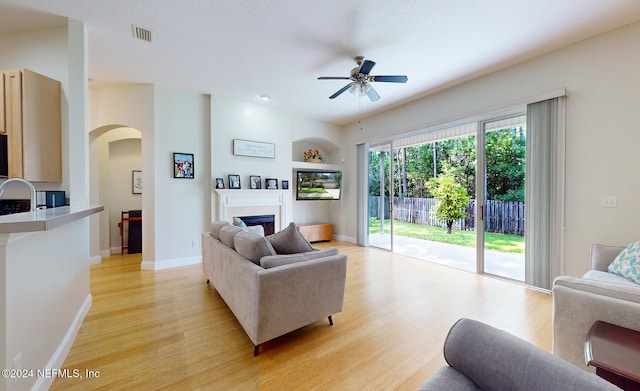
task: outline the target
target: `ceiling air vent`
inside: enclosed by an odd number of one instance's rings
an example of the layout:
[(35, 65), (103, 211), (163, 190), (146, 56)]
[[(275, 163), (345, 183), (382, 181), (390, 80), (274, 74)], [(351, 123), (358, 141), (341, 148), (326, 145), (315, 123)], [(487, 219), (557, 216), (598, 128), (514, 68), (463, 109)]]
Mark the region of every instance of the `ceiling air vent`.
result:
[(141, 26), (132, 25), (132, 30), (133, 36), (135, 39), (139, 39), (147, 42), (151, 42), (152, 39), (151, 34), (152, 36), (152, 31), (146, 28), (140, 27)]

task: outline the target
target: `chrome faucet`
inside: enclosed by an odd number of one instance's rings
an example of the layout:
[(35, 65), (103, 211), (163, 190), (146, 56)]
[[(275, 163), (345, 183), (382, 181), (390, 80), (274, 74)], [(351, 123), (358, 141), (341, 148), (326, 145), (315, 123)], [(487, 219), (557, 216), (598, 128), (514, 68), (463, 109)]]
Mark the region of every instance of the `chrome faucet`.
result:
[(23, 183), (28, 186), (31, 194), (30, 207), (30, 211), (37, 211), (36, 202), (36, 191), (34, 186), (29, 182), (23, 179), (19, 178), (11, 178), (0, 184), (0, 199), (1, 199), (7, 185), (13, 182), (19, 182)]

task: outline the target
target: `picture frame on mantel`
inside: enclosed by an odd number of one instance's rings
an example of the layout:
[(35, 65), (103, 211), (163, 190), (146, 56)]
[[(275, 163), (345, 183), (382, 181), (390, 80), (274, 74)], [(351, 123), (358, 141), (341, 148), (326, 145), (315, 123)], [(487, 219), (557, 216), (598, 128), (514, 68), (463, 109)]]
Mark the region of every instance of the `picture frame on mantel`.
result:
[(238, 139), (233, 139), (233, 155), (240, 156), (275, 159), (275, 144), (273, 143), (254, 141)]
[(261, 178), (260, 176), (250, 175), (250, 188), (253, 189), (261, 189)]
[(240, 176), (241, 175), (234, 174), (230, 174), (232, 175), (228, 175), (229, 185), (229, 189), (241, 189)]
[(269, 178), (265, 179), (265, 188), (268, 190), (277, 190), (278, 188), (278, 179), (274, 178)]

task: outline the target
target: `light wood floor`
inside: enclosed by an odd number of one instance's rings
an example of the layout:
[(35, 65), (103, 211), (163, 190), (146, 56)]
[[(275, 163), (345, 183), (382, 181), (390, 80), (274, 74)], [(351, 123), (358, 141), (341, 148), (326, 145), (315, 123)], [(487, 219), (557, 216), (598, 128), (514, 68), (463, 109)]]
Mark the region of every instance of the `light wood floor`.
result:
[(343, 312), (334, 315), (334, 327), (324, 320), (262, 345), (260, 355), (253, 358), (253, 345), (219, 295), (208, 285), (199, 265), (160, 271), (140, 271), (140, 255), (114, 256), (91, 268), (92, 307), (79, 332), (63, 368), (98, 371), (100, 377), (89, 379), (56, 379), (52, 390), (161, 390), (414, 390), (443, 364), (442, 344), (451, 325), (461, 317), (473, 318), (513, 333), (547, 350), (551, 350), (551, 295), (516, 284), (470, 273), (376, 249), (359, 247), (348, 243), (334, 242), (317, 246), (335, 246), (348, 256), (347, 284)]

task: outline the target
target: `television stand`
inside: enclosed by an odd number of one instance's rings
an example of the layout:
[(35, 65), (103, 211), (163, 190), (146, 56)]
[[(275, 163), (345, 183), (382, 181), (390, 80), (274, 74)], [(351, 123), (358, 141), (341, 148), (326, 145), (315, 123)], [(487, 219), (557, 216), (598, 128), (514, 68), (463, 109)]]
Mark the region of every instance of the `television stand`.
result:
[(332, 240), (332, 236), (333, 230), (332, 224), (326, 223), (317, 223), (313, 224), (308, 224), (298, 225), (299, 229), (302, 234), (309, 242), (330, 241)]

